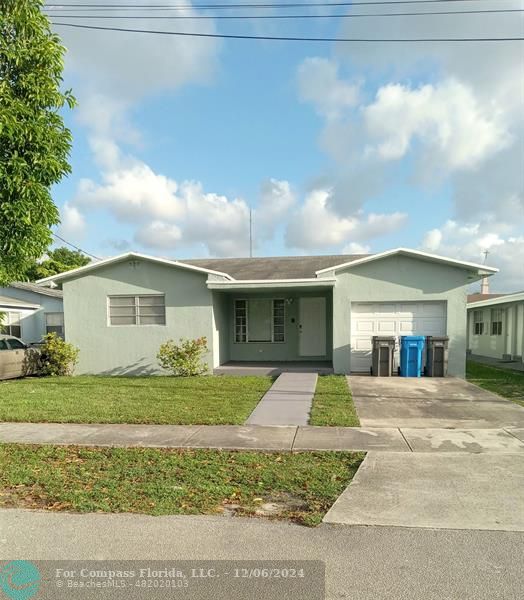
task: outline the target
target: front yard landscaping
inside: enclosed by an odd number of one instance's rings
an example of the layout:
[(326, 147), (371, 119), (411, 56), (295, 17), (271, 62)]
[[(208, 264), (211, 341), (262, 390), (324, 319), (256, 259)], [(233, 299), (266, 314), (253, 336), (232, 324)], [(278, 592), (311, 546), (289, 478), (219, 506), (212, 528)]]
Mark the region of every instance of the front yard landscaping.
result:
[(360, 422), (352, 398), (350, 390), (345, 376), (333, 375), (318, 376), (318, 379), (310, 419), (310, 425), (321, 426), (333, 426), (360, 427)]
[(96, 423), (191, 424), (243, 424), (261, 398), (272, 384), (273, 379), (268, 377), (205, 376), (178, 378), (157, 376), (147, 377), (113, 377), (80, 376), (72, 377), (28, 378), (20, 380), (0, 381), (0, 421), (33, 422)]
[(524, 372), (504, 369), (469, 361), (467, 363), (466, 375), (467, 380), (481, 387), (513, 401), (524, 407)]
[(274, 453), (134, 448), (129, 449), (2, 444), (0, 448), (0, 506), (60, 511), (165, 514), (229, 514), (265, 516), (290, 520), (307, 525), (316, 525), (349, 483), (364, 457), (363, 453), (332, 452), (312, 453)]

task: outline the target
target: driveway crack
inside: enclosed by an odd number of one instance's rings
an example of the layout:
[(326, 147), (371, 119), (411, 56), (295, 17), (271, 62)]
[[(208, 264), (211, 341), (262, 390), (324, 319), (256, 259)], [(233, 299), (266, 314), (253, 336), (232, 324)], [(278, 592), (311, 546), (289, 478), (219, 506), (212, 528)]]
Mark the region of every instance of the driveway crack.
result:
[(411, 452), (414, 452), (412, 447), (408, 441), (402, 430), (403, 429), (398, 428), (399, 431), (406, 444)]

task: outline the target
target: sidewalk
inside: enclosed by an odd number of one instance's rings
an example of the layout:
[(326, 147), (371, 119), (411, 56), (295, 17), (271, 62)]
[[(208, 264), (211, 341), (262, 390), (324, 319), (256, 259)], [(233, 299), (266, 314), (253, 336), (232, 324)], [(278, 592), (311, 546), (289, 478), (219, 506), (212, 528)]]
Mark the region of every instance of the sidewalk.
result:
[(122, 447), (204, 448), (236, 450), (287, 451), (366, 451), (426, 453), (430, 452), (507, 453), (524, 452), (524, 429), (466, 429), (356, 428), (298, 426), (204, 426), (99, 424), (19, 423), (0, 423), (0, 443), (48, 444)]

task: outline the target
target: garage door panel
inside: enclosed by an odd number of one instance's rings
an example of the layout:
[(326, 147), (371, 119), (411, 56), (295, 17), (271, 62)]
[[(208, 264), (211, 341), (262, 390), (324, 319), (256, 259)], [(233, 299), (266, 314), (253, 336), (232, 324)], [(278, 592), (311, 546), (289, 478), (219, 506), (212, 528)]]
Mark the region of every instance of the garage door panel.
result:
[(369, 372), (371, 364), (372, 335), (384, 335), (395, 336), (397, 340), (395, 356), (395, 369), (399, 362), (399, 337), (403, 335), (446, 335), (446, 306), (445, 302), (381, 303), (352, 303), (351, 308), (351, 370), (355, 372)]

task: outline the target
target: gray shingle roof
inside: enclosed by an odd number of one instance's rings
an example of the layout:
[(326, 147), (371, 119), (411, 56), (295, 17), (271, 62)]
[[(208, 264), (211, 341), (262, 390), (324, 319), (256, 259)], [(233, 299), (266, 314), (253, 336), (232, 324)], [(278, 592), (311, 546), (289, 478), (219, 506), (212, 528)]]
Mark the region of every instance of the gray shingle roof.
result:
[(35, 283), (27, 282), (12, 282), (9, 286), (18, 289), (30, 291), (35, 293), (52, 297), (61, 298), (64, 296), (62, 290), (57, 289), (43, 286)]
[(315, 272), (319, 270), (359, 259), (368, 255), (338, 255), (308, 256), (237, 258), (180, 259), (180, 262), (204, 268), (223, 272), (238, 280), (265, 280), (315, 278)]

